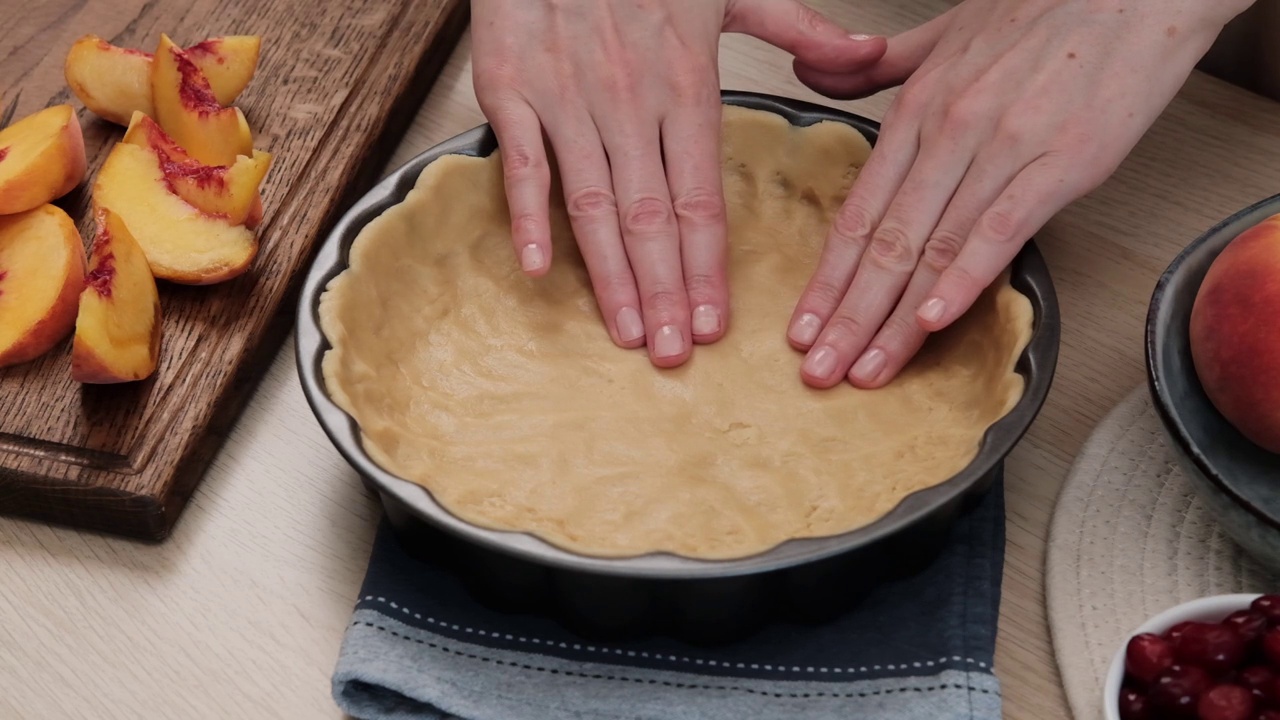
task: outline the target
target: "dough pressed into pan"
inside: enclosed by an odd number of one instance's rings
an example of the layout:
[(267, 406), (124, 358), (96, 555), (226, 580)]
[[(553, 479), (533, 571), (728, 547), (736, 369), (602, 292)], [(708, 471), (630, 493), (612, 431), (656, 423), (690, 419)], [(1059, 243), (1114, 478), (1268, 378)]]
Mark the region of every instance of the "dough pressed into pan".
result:
[(553, 263), (548, 276), (524, 278), (513, 253), (499, 157), (446, 156), (428, 165), (407, 198), (365, 226), (351, 247), (349, 266), (331, 282), (321, 299), (322, 329), (332, 345), (323, 362), (327, 393), (359, 424), (365, 449), (385, 470), (426, 487), (443, 507), (465, 521), (491, 529), (528, 532), (571, 552), (608, 558), (662, 552), (703, 559), (739, 558), (765, 551), (788, 539), (838, 534), (874, 522), (911, 493), (946, 481), (973, 460), (985, 431), (1015, 405), (1025, 386), (1014, 365), (1032, 334), (1031, 302), (1001, 277), (958, 324), (934, 336), (898, 378), (883, 390), (809, 389), (798, 376), (803, 355), (787, 345), (786, 328), (794, 305), (815, 267), (829, 225), (871, 148), (850, 126), (828, 121), (800, 129), (773, 113), (725, 106), (722, 158), (729, 224), (732, 319), (726, 336), (716, 344), (696, 347), (690, 362), (674, 370), (655, 369), (643, 350), (619, 350), (607, 336), (568, 223), (559, 186), (552, 187)]

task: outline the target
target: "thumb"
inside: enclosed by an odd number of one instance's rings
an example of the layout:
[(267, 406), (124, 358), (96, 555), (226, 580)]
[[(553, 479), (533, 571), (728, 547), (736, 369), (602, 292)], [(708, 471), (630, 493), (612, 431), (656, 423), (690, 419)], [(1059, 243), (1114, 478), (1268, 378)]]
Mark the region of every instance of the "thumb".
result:
[(889, 39), (886, 51), (874, 62), (850, 71), (840, 72), (796, 58), (793, 68), (798, 79), (812, 90), (831, 98), (845, 100), (859, 99), (905, 82), (930, 56), (950, 22), (952, 15), (948, 12), (914, 28)]
[(855, 71), (873, 64), (885, 53), (887, 45), (885, 38), (851, 34), (815, 10), (796, 0), (729, 0), (723, 28), (725, 32), (743, 33), (755, 37), (790, 53), (804, 66), (830, 73)]

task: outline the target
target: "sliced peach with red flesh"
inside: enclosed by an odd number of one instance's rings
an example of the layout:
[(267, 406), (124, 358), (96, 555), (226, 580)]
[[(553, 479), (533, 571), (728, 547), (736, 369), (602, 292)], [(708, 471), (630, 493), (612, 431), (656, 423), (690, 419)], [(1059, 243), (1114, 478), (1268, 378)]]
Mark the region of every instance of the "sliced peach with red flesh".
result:
[(255, 75), (260, 51), (260, 37), (243, 35), (210, 38), (186, 48), (186, 54), (201, 70), (207, 79), (218, 102), (225, 107), (233, 103)]
[(75, 323), (76, 299), (84, 286), (85, 256), (82, 240), (72, 219), (58, 207), (47, 204), (22, 213), (0, 217), (0, 367), (26, 362), (45, 354), (70, 333)]
[(122, 220), (109, 210), (100, 210), (96, 218), (97, 226), (85, 288), (80, 295), (72, 351), (72, 378), (79, 382), (101, 384), (137, 381), (150, 376), (157, 367), (162, 333), (161, 308), (156, 283), (143, 252)]
[(152, 114), (150, 77), (151, 61), (150, 53), (118, 47), (95, 35), (87, 35), (74, 42), (64, 62), (64, 75), (69, 87), (88, 109), (104, 119), (121, 125), (127, 124), (134, 110)]
[(252, 157), (239, 157), (230, 167), (205, 165), (190, 157), (150, 118), (139, 113), (135, 115), (124, 138), (124, 142), (152, 148), (160, 158), (162, 171), (172, 191), (194, 206), (207, 213), (225, 218), (233, 225), (247, 224), (257, 210), (258, 220), (262, 214), (258, 189), (270, 166), (272, 155), (255, 149)]
[(78, 119), (70, 105), (63, 104), (47, 108), (27, 116), (0, 131), (0, 215), (9, 215), (33, 209), (65, 195), (77, 186), (84, 177), (87, 167), (82, 131)]
[(243, 113), (236, 107), (224, 107), (219, 103), (202, 71), (182, 49), (173, 44), (167, 35), (162, 35), (152, 67), (152, 97), (157, 123), (192, 157), (207, 165), (232, 165), (238, 155), (251, 156), (253, 148), (251, 132)]
[[(152, 53), (117, 46), (96, 35), (88, 34), (73, 43), (64, 62), (64, 75), (68, 85), (89, 110), (108, 121), (127, 126), (134, 111), (154, 115), (151, 79), (153, 57)], [(260, 39), (256, 36), (229, 36), (207, 39), (186, 49), (190, 59), (205, 75), (218, 102), (223, 105), (229, 105), (236, 100), (255, 74), (260, 48)]]
[(203, 285), (224, 281), (245, 273), (257, 253), (257, 242), (253, 232), (241, 225), (233, 225), (226, 220), (203, 212), (171, 191), (161, 167), (161, 161), (154, 149), (129, 143), (116, 143), (98, 173), (93, 192), (95, 206), (118, 214), (144, 252), (155, 277), (179, 283)]

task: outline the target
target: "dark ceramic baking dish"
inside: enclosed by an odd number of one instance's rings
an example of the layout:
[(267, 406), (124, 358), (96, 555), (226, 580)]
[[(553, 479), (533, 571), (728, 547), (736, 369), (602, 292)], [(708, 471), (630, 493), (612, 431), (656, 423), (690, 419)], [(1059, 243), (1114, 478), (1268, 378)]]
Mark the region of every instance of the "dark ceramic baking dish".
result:
[[(1030, 298), (1035, 316), (1032, 338), (1016, 365), (1026, 382), (1025, 393), (1013, 409), (989, 429), (974, 460), (952, 479), (904, 498), (894, 510), (870, 525), (836, 536), (788, 541), (755, 556), (725, 561), (696, 560), (662, 553), (614, 560), (570, 553), (527, 533), (494, 531), (463, 522), (436, 503), (427, 489), (386, 472), (363, 451), (358, 425), (327, 395), (320, 365), (329, 345), (319, 326), (318, 302), (329, 281), (346, 267), (351, 243), (368, 222), (404, 198), (428, 163), (447, 154), (486, 156), (497, 147), (489, 126), (480, 126), (430, 149), (389, 175), (346, 213), (320, 247), (301, 294), (296, 335), (297, 359), (304, 392), (327, 435), (380, 499), (400, 541), (412, 552), (429, 555), (453, 566), (481, 601), (507, 609), (548, 613), (584, 635), (602, 637), (658, 632), (697, 641), (725, 640), (747, 633), (772, 617), (817, 618), (841, 611), (881, 579), (918, 570), (939, 551), (951, 524), (991, 486), (1008, 454), (1029, 428), (1047, 396), (1058, 357), (1059, 314), (1050, 274), (1034, 243), (1028, 243), (1012, 264), (1011, 283)], [(850, 124), (874, 144), (880, 127), (871, 120), (810, 103), (745, 92), (724, 92), (723, 102), (776, 113), (797, 126), (830, 120)]]
[[(1225, 533), (1262, 563), (1280, 573), (1280, 456), (1266, 451), (1249, 441), (1219, 413), (1206, 395), (1194, 369), (1189, 342), (1189, 317), (1202, 281), (1219, 253), (1239, 234), (1280, 211), (1280, 194), (1249, 206), (1216, 225), (1187, 246), (1168, 266), (1154, 288), (1146, 322), (1145, 343), (1148, 384), (1155, 408), (1186, 477)], [(1260, 378), (1259, 382), (1275, 382), (1275, 378)]]

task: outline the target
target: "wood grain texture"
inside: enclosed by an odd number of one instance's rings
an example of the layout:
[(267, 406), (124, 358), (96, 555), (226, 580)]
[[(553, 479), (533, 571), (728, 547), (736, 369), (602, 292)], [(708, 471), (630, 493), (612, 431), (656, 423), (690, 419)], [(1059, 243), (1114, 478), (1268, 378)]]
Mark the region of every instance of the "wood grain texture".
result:
[(71, 102), (79, 109), (91, 170), (85, 183), (57, 203), (78, 219), (84, 237), (91, 237), (92, 219), (87, 211), (93, 175), (123, 131), (86, 111), (66, 88), (62, 60), (74, 39), (90, 31), (124, 46), (152, 51), (162, 31), (184, 46), (218, 34), (260, 34), (264, 41), (257, 76), (237, 101), (255, 132), (255, 146), (276, 156), (262, 191), (267, 215), (258, 235), (262, 247), (249, 274), (209, 288), (161, 284), (164, 340), (159, 368), (148, 381), (120, 386), (81, 386), (70, 379), (69, 340), (41, 359), (0, 373), (0, 511), (152, 539), (166, 536), (252, 386), (288, 329), (299, 275), (323, 231), (372, 180), (394, 148), (464, 28), (469, 5), (463, 0), (406, 0), (309, 3), (302, 0), (168, 2), (161, 0), (50, 0), (34, 4), (5, 0), (1, 15), (18, 19), (0, 39), (0, 97), (17, 99), (17, 118), (54, 103)]
[[(27, 720), (50, 718), (341, 718), (330, 697), (329, 680), (366, 564), (379, 508), (315, 423), (300, 391), (291, 350), (286, 346), (252, 399), (168, 542), (146, 544), (23, 520), (0, 519), (0, 662), (0, 717)], [(1219, 218), (1280, 189), (1280, 105), (1197, 73), (1110, 182), (1055, 216), (1037, 239), (1050, 264), (1063, 310), (1063, 348), (1054, 387), (1034, 427), (1009, 458), (1006, 472), (1007, 552), (995, 670), (1002, 683), (1005, 717), (1011, 720), (1069, 719), (1045, 621), (1042, 570), (1049, 517), (1070, 462), (1099, 419), (1143, 379), (1141, 333), (1146, 306), (1157, 276), (1179, 250)], [(469, 46), (464, 37), (387, 167), (483, 121), (471, 89)], [(785, 54), (736, 35), (722, 42), (723, 87), (783, 94), (881, 118), (894, 92), (847, 104), (825, 100), (794, 81)], [(850, 31), (893, 33), (918, 24), (950, 6), (945, 0), (812, 0)]]

